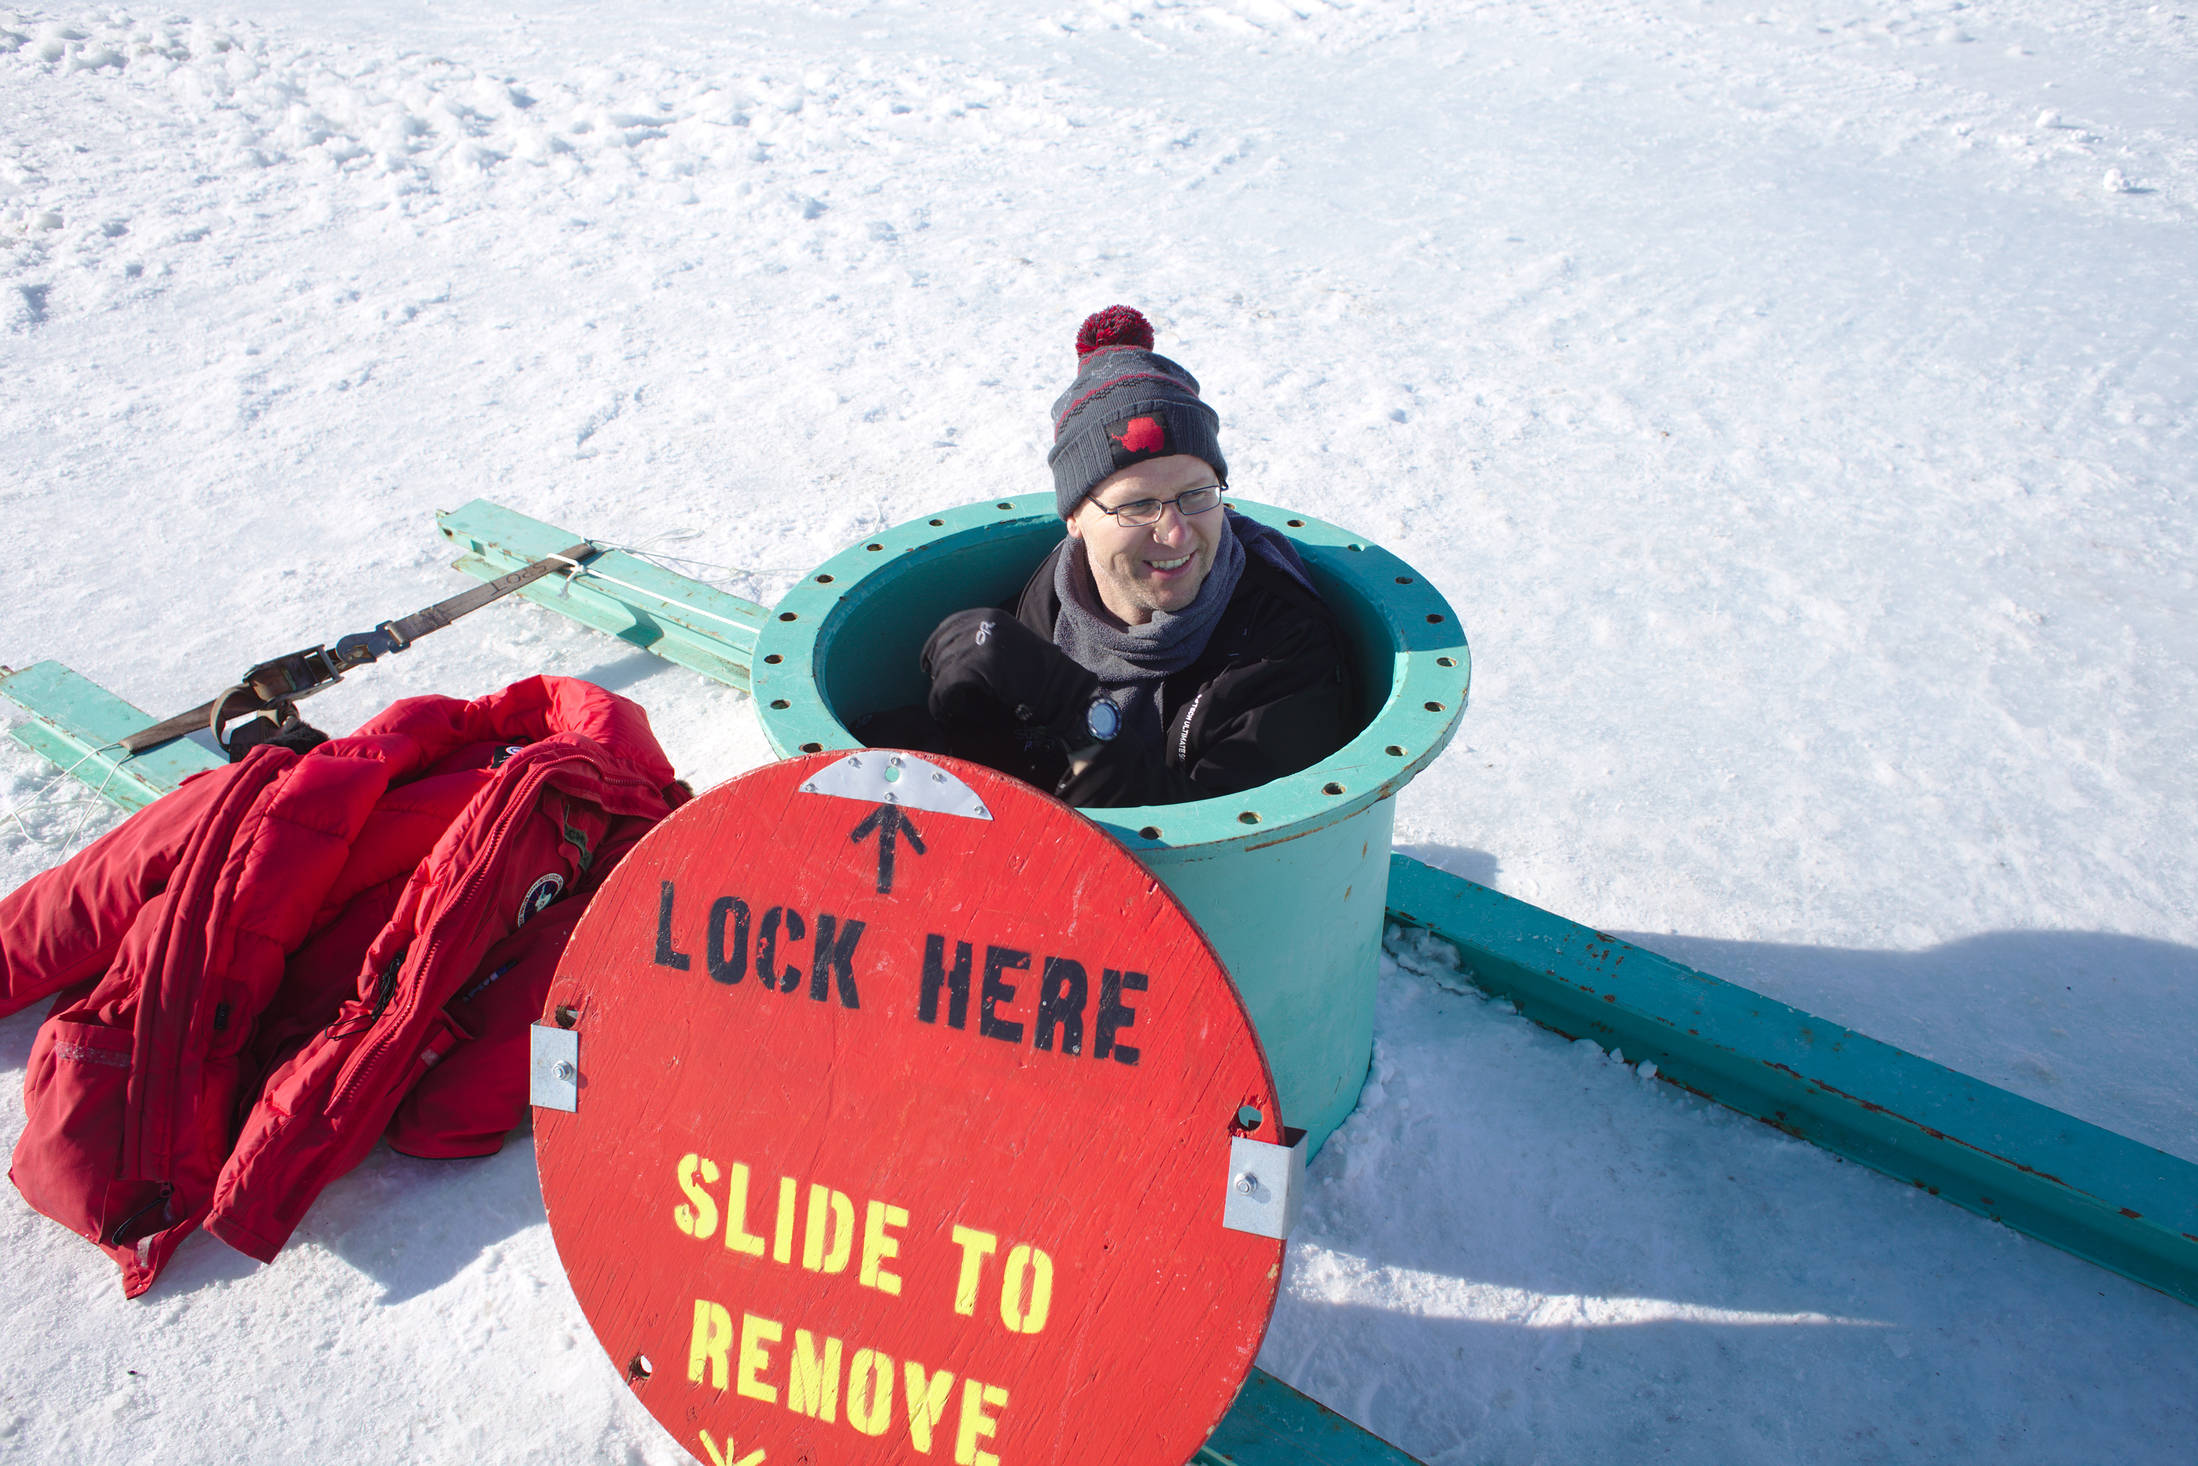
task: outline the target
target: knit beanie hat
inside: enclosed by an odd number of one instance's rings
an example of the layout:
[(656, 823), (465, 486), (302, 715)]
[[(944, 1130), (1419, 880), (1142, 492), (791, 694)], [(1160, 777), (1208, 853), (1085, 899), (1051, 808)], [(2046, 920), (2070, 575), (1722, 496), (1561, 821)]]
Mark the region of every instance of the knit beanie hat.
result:
[(1197, 380), (1181, 365), (1151, 350), (1155, 340), (1148, 320), (1133, 308), (1117, 305), (1087, 317), (1077, 336), (1078, 370), (1074, 382), (1054, 403), (1055, 442), (1047, 457), (1055, 480), (1058, 514), (1067, 520), (1095, 486), (1117, 470), (1151, 458), (1187, 453), (1205, 461), (1224, 484), (1228, 473), (1218, 442), (1218, 415), (1200, 399)]

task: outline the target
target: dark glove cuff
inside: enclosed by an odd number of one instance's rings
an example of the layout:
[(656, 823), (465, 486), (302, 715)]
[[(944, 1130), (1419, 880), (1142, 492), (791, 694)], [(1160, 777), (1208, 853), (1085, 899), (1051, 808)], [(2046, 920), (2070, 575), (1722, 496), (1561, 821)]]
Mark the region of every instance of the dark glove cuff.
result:
[(1099, 690), (1097, 678), (1054, 645), (1004, 611), (983, 608), (956, 613), (942, 620), (925, 645), (922, 662), (931, 683), (928, 706), (942, 723), (982, 716), (988, 702), (1011, 712), (1017, 721), (1078, 745), (1090, 741), (1085, 712)]

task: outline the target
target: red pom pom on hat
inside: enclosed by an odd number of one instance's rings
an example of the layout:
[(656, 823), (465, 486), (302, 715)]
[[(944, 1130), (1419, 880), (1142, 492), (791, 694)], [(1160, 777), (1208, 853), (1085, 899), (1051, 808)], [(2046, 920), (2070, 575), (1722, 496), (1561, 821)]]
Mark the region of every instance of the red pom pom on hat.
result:
[(1100, 349), (1124, 346), (1151, 349), (1155, 343), (1151, 325), (1138, 310), (1124, 305), (1113, 305), (1086, 318), (1077, 334), (1076, 347), (1079, 362)]

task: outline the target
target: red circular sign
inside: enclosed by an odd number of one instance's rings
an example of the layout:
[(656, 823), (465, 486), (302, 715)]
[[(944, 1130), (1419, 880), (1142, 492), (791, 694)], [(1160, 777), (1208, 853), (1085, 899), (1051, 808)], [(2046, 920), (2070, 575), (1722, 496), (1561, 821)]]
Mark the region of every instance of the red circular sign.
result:
[(1175, 898), (1128, 853), (1067, 807), (981, 766), (873, 751), (788, 760), (721, 785), (674, 814), (628, 856), (594, 901), (562, 959), (545, 1016), (578, 1034), (576, 1109), (534, 1111), (543, 1190), (559, 1255), (592, 1328), (657, 1419), (697, 1458), (717, 1466), (950, 1462), (963, 1466), (1184, 1462), (1233, 1401), (1262, 1340), (1278, 1286), (1282, 1242), (1222, 1226), (1232, 1136), (1279, 1138), (1273, 1081), (1232, 983)]

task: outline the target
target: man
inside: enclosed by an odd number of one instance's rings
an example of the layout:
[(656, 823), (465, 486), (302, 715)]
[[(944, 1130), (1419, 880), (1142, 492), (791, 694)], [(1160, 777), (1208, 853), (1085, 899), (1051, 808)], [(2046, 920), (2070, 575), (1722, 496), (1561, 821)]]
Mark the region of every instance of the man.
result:
[(1341, 636), (1288, 539), (1221, 506), (1227, 470), (1217, 437), (1219, 422), (1188, 370), (1153, 351), (1152, 329), (1139, 312), (1119, 305), (1089, 317), (1079, 333), (1077, 377), (1054, 405), (1055, 443), (1048, 456), (1067, 537), (1030, 577), (1013, 616), (987, 608), (956, 613), (943, 621), (923, 648), (930, 714), (944, 734), (945, 749), (1024, 777), (1074, 805), (1097, 807), (1173, 803), (1237, 792), (1308, 766), (1342, 746), (1351, 724)]

